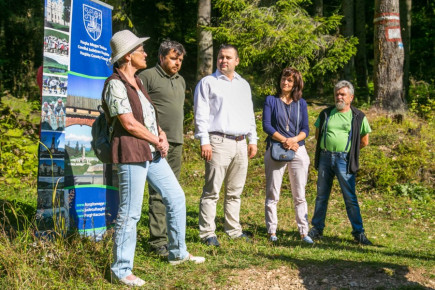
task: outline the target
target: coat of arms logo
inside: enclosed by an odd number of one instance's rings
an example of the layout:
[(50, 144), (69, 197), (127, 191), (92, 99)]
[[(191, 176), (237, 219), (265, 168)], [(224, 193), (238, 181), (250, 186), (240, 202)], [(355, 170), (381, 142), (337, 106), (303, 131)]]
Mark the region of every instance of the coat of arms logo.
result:
[(83, 4), (83, 22), (86, 30), (89, 36), (95, 41), (99, 39), (101, 35), (102, 29), (102, 11), (93, 7)]

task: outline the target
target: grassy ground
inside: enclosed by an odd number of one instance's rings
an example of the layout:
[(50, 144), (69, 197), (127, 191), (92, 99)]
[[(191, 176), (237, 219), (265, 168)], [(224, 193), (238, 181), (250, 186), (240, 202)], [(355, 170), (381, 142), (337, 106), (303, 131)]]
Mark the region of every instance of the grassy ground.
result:
[[(207, 257), (205, 264), (172, 266), (165, 261), (148, 252), (147, 205), (143, 205), (143, 214), (139, 226), (138, 243), (135, 261), (135, 273), (147, 281), (146, 288), (197, 288), (290, 289), (294, 288), (317, 289), (365, 288), (374, 289), (429, 289), (435, 287), (434, 266), (435, 251), (434, 242), (434, 147), (435, 125), (406, 115), (402, 123), (396, 124), (382, 112), (366, 111), (372, 127), (371, 146), (362, 150), (360, 171), (357, 187), (366, 233), (376, 246), (363, 248), (352, 241), (350, 225), (346, 216), (343, 200), (336, 183), (329, 205), (324, 239), (313, 246), (302, 245), (296, 226), (288, 178), (284, 182), (278, 207), (279, 227), (277, 234), (280, 240), (276, 246), (268, 243), (264, 220), (264, 192), (265, 184), (263, 160), (264, 134), (260, 134), (258, 155), (250, 161), (247, 181), (242, 199), (241, 220), (244, 229), (253, 233), (252, 243), (228, 239), (223, 231), (223, 201), (218, 201), (217, 234), (222, 246), (218, 249), (206, 247), (200, 243), (198, 235), (198, 205), (203, 183), (204, 165), (199, 156), (199, 142), (191, 139), (192, 134), (187, 133), (181, 182), (186, 195), (187, 205), (187, 243), (190, 253)], [(110, 234), (99, 243), (74, 235), (49, 241), (34, 238), (32, 225), (36, 206), (36, 191), (35, 172), (26, 167), (37, 166), (37, 158), (34, 151), (11, 144), (11, 138), (0, 137), (2, 147), (0, 163), (7, 164), (2, 169), (0, 179), (0, 289), (72, 288), (77, 289), (122, 289), (121, 285), (111, 284), (110, 265), (112, 259)], [(310, 167), (307, 195), (310, 218), (314, 210), (316, 171)], [(322, 106), (318, 104), (309, 104), (311, 127)], [(315, 140), (310, 136), (306, 143), (313, 164)], [(2, 136), (16, 127), (9, 121), (0, 127)], [(14, 163), (22, 163), (23, 173), (16, 174), (5, 167), (14, 168)], [(15, 120), (26, 119), (26, 113), (15, 112)], [(36, 141), (31, 134), (19, 138)], [(261, 132), (261, 116), (258, 115), (258, 132)], [(33, 158), (27, 158), (25, 154), (33, 154)]]

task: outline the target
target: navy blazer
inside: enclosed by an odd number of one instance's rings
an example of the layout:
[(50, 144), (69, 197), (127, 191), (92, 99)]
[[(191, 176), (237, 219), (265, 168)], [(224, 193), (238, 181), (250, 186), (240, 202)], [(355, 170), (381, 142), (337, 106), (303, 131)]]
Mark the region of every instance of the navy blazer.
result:
[[(307, 105), (306, 101), (302, 97), (298, 102), (293, 102), (289, 105), (284, 104), (281, 100), (279, 96), (273, 95), (268, 95), (265, 101), (263, 109), (263, 118), (262, 122), (263, 126), (263, 130), (270, 138), (275, 132), (279, 132), (282, 135), (288, 138), (296, 136), (297, 113), (298, 103), (300, 103), (299, 120), (299, 132), (305, 132), (307, 138), (309, 134), (309, 129)], [(305, 139), (297, 143), (302, 147), (305, 143)], [(289, 131), (286, 130), (287, 122), (289, 126)]]

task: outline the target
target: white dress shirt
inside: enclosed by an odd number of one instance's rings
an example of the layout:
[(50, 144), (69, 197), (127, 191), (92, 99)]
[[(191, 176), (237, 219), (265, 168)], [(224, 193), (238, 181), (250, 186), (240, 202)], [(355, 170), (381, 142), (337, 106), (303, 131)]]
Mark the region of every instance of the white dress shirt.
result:
[(253, 107), (251, 91), (249, 83), (234, 71), (234, 78), (231, 80), (218, 70), (216, 72), (203, 78), (197, 85), (195, 90), (194, 99), (195, 131), (195, 138), (200, 139), (202, 145), (210, 144), (209, 136), (209, 132), (218, 132), (230, 135), (247, 135), (250, 144), (257, 144), (257, 136), (255, 118)]

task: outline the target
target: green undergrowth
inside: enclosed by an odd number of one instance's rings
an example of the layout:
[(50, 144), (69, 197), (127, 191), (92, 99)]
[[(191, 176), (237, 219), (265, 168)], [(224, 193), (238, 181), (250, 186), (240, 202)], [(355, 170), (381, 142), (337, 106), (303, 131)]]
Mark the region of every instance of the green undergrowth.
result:
[[(385, 275), (386, 280), (396, 278), (406, 287), (407, 275), (416, 271), (421, 274), (421, 281), (411, 283), (408, 289), (422, 289), (428, 279), (433, 279), (435, 254), (434, 240), (434, 125), (414, 115), (405, 115), (402, 122), (395, 122), (384, 113), (367, 110), (367, 115), (373, 131), (370, 137), (370, 145), (361, 152), (361, 168), (357, 180), (357, 190), (366, 233), (376, 246), (363, 248), (352, 241), (350, 227), (339, 188), (335, 182), (329, 205), (324, 238), (313, 246), (306, 246), (301, 243), (296, 224), (288, 178), (284, 178), (278, 210), (279, 220), (278, 232), (279, 242), (273, 246), (268, 242), (264, 221), (265, 184), (263, 158), (265, 149), (265, 134), (261, 132), (261, 112), (257, 112), (257, 126), (259, 134), (258, 153), (250, 162), (247, 180), (242, 198), (241, 221), (244, 229), (253, 233), (252, 243), (227, 238), (223, 230), (223, 197), (218, 203), (216, 225), (221, 248), (209, 248), (200, 243), (198, 232), (198, 205), (203, 185), (204, 163), (199, 154), (199, 142), (193, 139), (192, 131), (186, 134), (183, 156), (184, 160), (180, 183), (185, 191), (187, 204), (187, 247), (192, 254), (206, 256), (207, 262), (200, 265), (187, 264), (174, 267), (148, 251), (148, 204), (143, 204), (143, 214), (138, 226), (138, 241), (134, 272), (147, 281), (146, 289), (175, 288), (187, 289), (198, 288), (227, 288), (234, 285), (240, 270), (254, 268), (269, 270), (284, 266), (301, 271), (300, 278), (308, 289), (313, 289), (304, 273), (317, 270), (319, 281), (324, 278), (323, 271), (326, 267), (368, 269)], [(8, 101), (3, 98), (2, 113), (0, 120), (1, 139), (0, 190), (0, 289), (123, 289), (121, 285), (111, 283), (110, 266), (112, 258), (111, 231), (98, 243), (73, 233), (67, 236), (53, 235), (41, 239), (35, 236), (37, 146), (37, 119), (32, 119), (39, 106), (12, 99)], [(311, 133), (306, 142), (311, 161), (306, 194), (310, 218), (314, 209), (317, 173), (312, 166), (314, 162), (314, 122), (323, 105), (309, 104), (309, 117)], [(388, 282), (379, 282), (379, 289), (389, 289)]]

